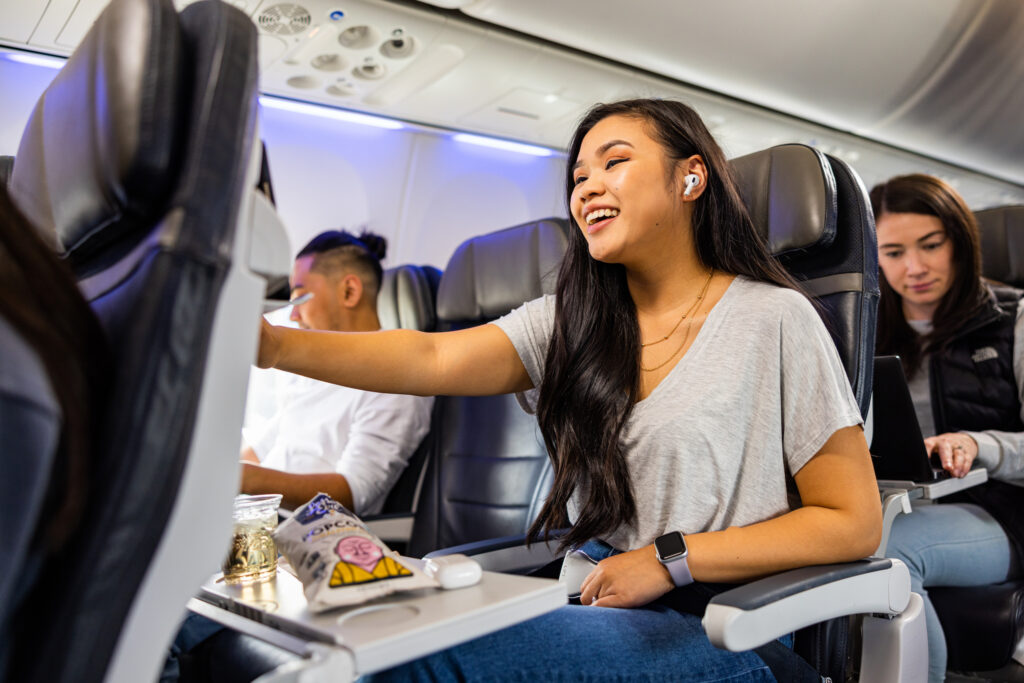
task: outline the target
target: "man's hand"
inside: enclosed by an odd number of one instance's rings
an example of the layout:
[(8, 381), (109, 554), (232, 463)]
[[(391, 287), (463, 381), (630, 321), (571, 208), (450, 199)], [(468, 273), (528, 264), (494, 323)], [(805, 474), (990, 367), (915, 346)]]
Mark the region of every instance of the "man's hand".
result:
[(594, 568), (581, 585), (581, 604), (605, 607), (617, 607), (622, 608), (642, 606), (654, 600), (674, 588), (674, 584), (667, 570), (657, 559), (654, 546), (650, 545), (636, 550), (630, 551), (604, 559)]
[(946, 433), (924, 439), (929, 454), (937, 454), (942, 467), (956, 477), (964, 477), (970, 470), (972, 465), (978, 454), (978, 446), (972, 437), (962, 433)]

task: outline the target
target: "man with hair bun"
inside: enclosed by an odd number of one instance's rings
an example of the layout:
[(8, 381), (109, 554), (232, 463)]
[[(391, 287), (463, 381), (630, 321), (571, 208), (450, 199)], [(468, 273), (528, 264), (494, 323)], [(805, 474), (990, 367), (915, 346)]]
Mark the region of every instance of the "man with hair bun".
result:
[[(275, 381), (276, 412), (262, 427), (244, 432), (242, 493), (281, 493), (285, 507), (297, 507), (323, 491), (359, 515), (379, 513), (386, 496), (429, 428), (432, 398), (372, 392), (338, 386), (305, 377), (282, 373)], [(335, 230), (318, 234), (297, 254), (290, 280), (292, 299), (311, 293), (311, 299), (292, 307), (291, 318), (302, 329), (343, 332), (367, 332), (380, 330), (376, 301), (382, 278), (381, 260), (386, 254), (386, 238), (364, 231), (357, 237), (348, 232)]]

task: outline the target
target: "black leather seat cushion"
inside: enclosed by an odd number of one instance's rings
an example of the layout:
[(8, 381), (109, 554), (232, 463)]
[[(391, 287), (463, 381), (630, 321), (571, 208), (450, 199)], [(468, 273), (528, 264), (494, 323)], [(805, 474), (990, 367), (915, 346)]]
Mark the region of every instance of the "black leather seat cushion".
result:
[(954, 670), (983, 671), (999, 668), (1006, 664), (1024, 634), (1024, 581), (1020, 580), (993, 585), (972, 587), (934, 587), (929, 589), (929, 595), (943, 626), (948, 650), (947, 668)]
[(384, 270), (377, 301), (377, 313), (383, 329), (412, 329), (422, 331), (433, 331), (436, 327), (436, 296), (441, 276), (440, 270), (432, 266), (402, 265)]
[(1018, 205), (993, 208), (977, 212), (975, 216), (979, 224), (982, 256), (982, 271), (984, 276), (1016, 287), (1024, 287), (1024, 206)]

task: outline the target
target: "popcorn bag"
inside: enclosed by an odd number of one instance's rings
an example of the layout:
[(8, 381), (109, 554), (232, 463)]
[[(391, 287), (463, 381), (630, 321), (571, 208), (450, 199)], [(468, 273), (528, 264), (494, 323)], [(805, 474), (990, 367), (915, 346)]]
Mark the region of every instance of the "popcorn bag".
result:
[(280, 552), (287, 558), (301, 582), (310, 610), (317, 612), (335, 607), (361, 603), (374, 598), (397, 592), (439, 586), (438, 582), (404, 561), (369, 530), (360, 519), (326, 494), (320, 493), (295, 511), (292, 517), (282, 523), (274, 533), (274, 539)]

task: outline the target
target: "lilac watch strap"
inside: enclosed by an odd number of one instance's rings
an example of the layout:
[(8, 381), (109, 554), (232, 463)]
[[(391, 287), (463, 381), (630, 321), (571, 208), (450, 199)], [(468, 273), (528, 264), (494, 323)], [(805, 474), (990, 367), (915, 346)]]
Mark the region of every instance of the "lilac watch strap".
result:
[(688, 564), (688, 556), (685, 555), (663, 563), (663, 564), (669, 572), (676, 587), (684, 586), (694, 582)]

